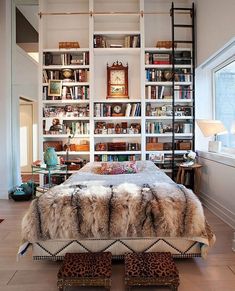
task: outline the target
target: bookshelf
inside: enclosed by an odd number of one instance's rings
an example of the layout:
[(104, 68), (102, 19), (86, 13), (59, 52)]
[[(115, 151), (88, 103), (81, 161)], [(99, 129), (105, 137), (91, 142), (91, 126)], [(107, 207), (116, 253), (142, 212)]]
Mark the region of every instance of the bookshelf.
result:
[[(58, 1), (40, 0), (40, 10), (42, 14), (40, 21), (40, 62), (39, 113), (40, 123), (39, 132), (40, 158), (43, 158), (43, 144), (49, 142), (62, 142), (62, 147), (56, 153), (65, 159), (68, 155), (66, 146), (70, 143), (69, 156), (71, 160), (77, 159), (84, 161), (103, 161), (152, 159), (156, 156), (161, 156), (159, 166), (166, 172), (173, 177), (174, 173), (173, 167), (188, 149), (193, 149), (194, 129), (194, 103), (193, 48), (188, 44), (178, 44), (174, 49), (170, 48), (156, 47), (157, 41), (162, 40), (172, 40), (172, 29), (170, 12), (171, 6), (171, 1), (133, 0), (98, 0)], [(128, 94), (129, 98), (107, 98), (107, 65), (111, 66), (117, 60), (124, 65), (128, 64)], [(59, 96), (50, 96), (51, 84), (53, 80), (60, 81), (61, 91)], [(59, 48), (59, 42), (79, 42), (80, 48)], [(58, 119), (61, 127), (58, 131), (50, 131), (54, 117)], [(191, 38), (191, 33), (182, 29), (179, 37)], [(180, 1), (180, 7), (187, 5), (187, 1)], [(184, 18), (180, 16), (180, 22)]]

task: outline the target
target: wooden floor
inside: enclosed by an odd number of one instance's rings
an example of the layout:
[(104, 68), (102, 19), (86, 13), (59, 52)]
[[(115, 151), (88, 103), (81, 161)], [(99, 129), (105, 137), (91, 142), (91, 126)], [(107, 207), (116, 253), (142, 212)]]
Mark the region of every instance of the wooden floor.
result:
[[(6, 219), (0, 225), (0, 291), (53, 291), (57, 290), (56, 283), (56, 277), (60, 262), (31, 261), (30, 251), (17, 262), (16, 257), (17, 250), (20, 244), (20, 225), (22, 217), (29, 204), (28, 202), (17, 202), (6, 200), (0, 200), (0, 218)], [(232, 252), (231, 247), (233, 237), (233, 233), (232, 229), (211, 213), (205, 209), (206, 216), (214, 231), (217, 237), (216, 245), (212, 248), (206, 261), (200, 258), (192, 259), (177, 259), (176, 263), (180, 273), (180, 284), (179, 291), (235, 291), (235, 253)], [(112, 286), (111, 291), (120, 291), (124, 290), (124, 282), (123, 278), (124, 270), (122, 263), (115, 263), (113, 266)], [(132, 290), (146, 291), (147, 290), (168, 290), (170, 289), (157, 288), (137, 288)], [(98, 288), (70, 288), (66, 289), (72, 291), (79, 290), (101, 290)]]

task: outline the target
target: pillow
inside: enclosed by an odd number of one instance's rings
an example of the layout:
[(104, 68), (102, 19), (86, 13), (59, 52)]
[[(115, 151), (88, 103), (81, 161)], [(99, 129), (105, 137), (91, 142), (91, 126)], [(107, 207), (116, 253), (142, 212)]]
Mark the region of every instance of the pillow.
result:
[(130, 174), (137, 173), (138, 171), (136, 161), (132, 161), (128, 162), (121, 162), (103, 163), (101, 164), (101, 168), (99, 172), (99, 174), (105, 175), (109, 175), (126, 174)]

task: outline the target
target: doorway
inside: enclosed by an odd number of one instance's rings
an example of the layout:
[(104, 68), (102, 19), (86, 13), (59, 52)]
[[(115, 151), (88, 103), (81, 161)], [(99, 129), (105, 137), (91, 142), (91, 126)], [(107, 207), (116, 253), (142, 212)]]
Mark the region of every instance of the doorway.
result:
[(20, 165), (22, 180), (23, 182), (28, 181), (31, 177), (31, 166), (33, 162), (34, 158), (34, 146), (35, 148), (34, 141), (34, 105), (35, 105), (33, 101), (22, 97), (20, 97)]

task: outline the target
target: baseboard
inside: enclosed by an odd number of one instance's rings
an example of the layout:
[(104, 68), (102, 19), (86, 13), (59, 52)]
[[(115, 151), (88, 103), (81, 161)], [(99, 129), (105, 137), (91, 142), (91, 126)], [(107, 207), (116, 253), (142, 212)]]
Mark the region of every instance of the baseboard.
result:
[(206, 194), (201, 192), (200, 195), (200, 199), (203, 205), (204, 205), (212, 212), (227, 224), (235, 230), (235, 214), (218, 202), (217, 201)]

